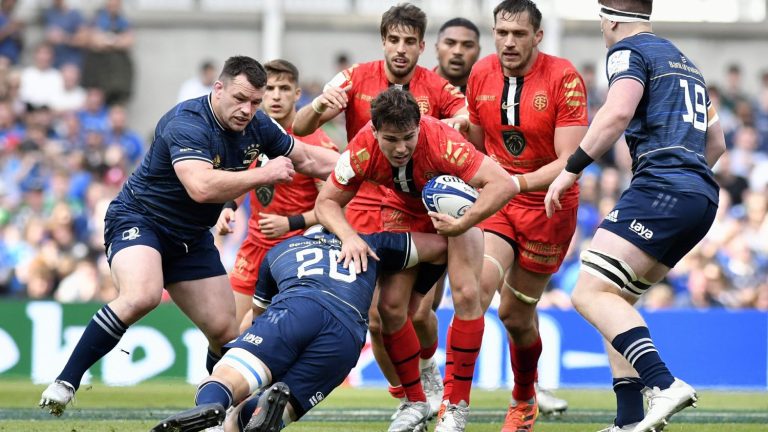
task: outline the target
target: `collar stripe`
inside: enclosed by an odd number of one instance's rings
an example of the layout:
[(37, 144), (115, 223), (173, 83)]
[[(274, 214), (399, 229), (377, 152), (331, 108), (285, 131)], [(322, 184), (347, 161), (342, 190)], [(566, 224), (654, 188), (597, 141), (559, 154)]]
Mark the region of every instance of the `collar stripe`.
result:
[(616, 9), (605, 7), (601, 7), (600, 12), (600, 16), (609, 20), (617, 22), (646, 22), (650, 21), (650, 14), (644, 14), (640, 13), (630, 12), (621, 11)]

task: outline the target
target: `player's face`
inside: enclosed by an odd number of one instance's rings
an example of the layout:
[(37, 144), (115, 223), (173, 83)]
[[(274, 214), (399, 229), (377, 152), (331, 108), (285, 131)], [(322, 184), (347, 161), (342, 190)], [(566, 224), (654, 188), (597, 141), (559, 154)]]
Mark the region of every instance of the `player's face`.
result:
[(227, 129), (233, 131), (243, 131), (253, 118), (262, 103), (265, 91), (264, 88), (256, 88), (248, 82), (247, 78), (243, 75), (239, 75), (232, 79), (221, 81), (215, 81), (214, 86), (213, 108), (218, 121)]
[(269, 116), (278, 121), (284, 119), (293, 113), (295, 105), (301, 94), (301, 89), (284, 74), (269, 75), (265, 89), (263, 109)]
[(449, 27), (444, 30), (436, 44), (436, 48), (439, 66), (440, 75), (453, 82), (464, 81), (469, 75), (472, 67), (479, 57), (480, 49), (477, 35), (471, 30), (462, 26)]
[(388, 124), (384, 123), (379, 130), (373, 128), (374, 137), (377, 139), (380, 148), (382, 152), (393, 167), (397, 167), (406, 166), (411, 159), (417, 144), (419, 133), (419, 127), (417, 123), (414, 127), (406, 130), (402, 130)]
[(403, 78), (408, 76), (414, 69), (423, 50), (425, 45), (424, 41), (420, 39), (417, 30), (405, 27), (398, 27), (394, 28), (390, 28), (386, 36), (383, 41), (383, 46), (386, 66), (388, 71), (394, 76), (398, 78)]
[(535, 31), (530, 21), (528, 12), (512, 15), (501, 12), (497, 15), (493, 30), (496, 50), (506, 76), (521, 76), (528, 72), (535, 59), (534, 54), (543, 36), (543, 30)]

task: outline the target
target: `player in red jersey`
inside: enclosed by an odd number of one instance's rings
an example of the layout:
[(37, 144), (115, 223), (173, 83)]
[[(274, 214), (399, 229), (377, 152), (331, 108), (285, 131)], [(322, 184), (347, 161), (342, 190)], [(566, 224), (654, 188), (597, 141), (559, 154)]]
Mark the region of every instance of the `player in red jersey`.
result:
[[(409, 91), (417, 101), (421, 114), (439, 118), (458, 129), (465, 130), (468, 126), (464, 95), (444, 79), (433, 72), (417, 65), (418, 60), (425, 47), (426, 16), (418, 7), (405, 3), (391, 8), (382, 15), (380, 30), (384, 53), (383, 60), (354, 65), (336, 75), (325, 87), (323, 94), (314, 99), (312, 104), (301, 109), (294, 120), (294, 132), (299, 136), (311, 132), (343, 111), (346, 119), (347, 139), (351, 140), (355, 135), (370, 119), (371, 101), (382, 91), (391, 86), (399, 87)], [(442, 378), (433, 357), (437, 347), (437, 326), (436, 315), (429, 308), (413, 317), (423, 349), (420, 355), (422, 362), (422, 377), (432, 405), (437, 409), (442, 397)], [(359, 233), (377, 232), (381, 227), (381, 198), (386, 192), (369, 183), (362, 185), (358, 193), (346, 208), (346, 218)], [(373, 306), (370, 313), (370, 331), (373, 350), (378, 363), (391, 385), (390, 392), (397, 397), (403, 396), (402, 388), (382, 345), (378, 311)], [(435, 294), (434, 290), (427, 293), (425, 301), (431, 303)], [(373, 305), (378, 302), (375, 296)]]
[[(485, 231), (485, 258), (481, 280), (484, 308), (488, 307), (495, 292), (501, 290), (500, 317), (510, 335), (510, 355), (515, 383), (512, 394), (513, 398), (502, 431), (532, 431), (538, 413), (537, 400), (534, 385), (542, 347), (537, 326), (536, 305), (552, 274), (556, 272), (563, 260), (576, 225), (578, 190), (575, 185), (562, 196), (563, 210), (554, 218), (547, 220), (543, 203), (547, 188), (564, 166), (567, 158), (577, 147), (587, 130), (586, 92), (582, 79), (569, 61), (540, 52), (537, 47), (543, 36), (540, 11), (531, 0), (505, 0), (494, 9), (494, 37), (497, 52), (480, 60), (473, 68), (467, 89), (471, 125), (469, 135), (472, 142), (501, 164), (519, 185), (522, 192), (499, 212), (480, 224)], [(450, 426), (458, 423), (449, 405), (435, 431), (456, 430)], [(450, 396), (450, 385), (446, 385), (446, 394)]]
[[(250, 327), (251, 319), (244, 319), (252, 306), (252, 299), (258, 276), (258, 269), (265, 255), (272, 247), (288, 237), (299, 234), (307, 227), (317, 223), (313, 208), (322, 181), (297, 173), (291, 182), (272, 186), (261, 186), (250, 192), (251, 215), (248, 222), (248, 233), (237, 254), (234, 267), (230, 275), (230, 282), (235, 297), (237, 321), (243, 331), (243, 326)], [(264, 64), (267, 75), (263, 107), (267, 114), (290, 134), (293, 120), (296, 114), (295, 105), (302, 93), (298, 83), (299, 73), (296, 67), (288, 61), (277, 59)], [(232, 232), (230, 224), (234, 221), (236, 205), (229, 203), (221, 212), (216, 228), (220, 234), (228, 234)], [(322, 130), (318, 130), (302, 139), (305, 143), (338, 151), (337, 147)], [(265, 162), (256, 160), (254, 164)]]
[[(378, 259), (344, 216), (342, 207), (349, 202), (365, 181), (373, 182), (390, 190), (385, 207), (398, 217), (385, 220), (385, 227), (395, 230), (438, 232), (449, 237), (448, 273), (451, 280), (455, 314), (451, 327), (454, 334), (455, 370), (461, 381), (454, 386), (454, 396), (469, 401), (472, 378), (484, 328), (484, 319), (480, 301), (479, 275), (481, 270), (482, 233), (474, 225), (501, 208), (517, 191), (512, 180), (499, 165), (478, 151), (453, 128), (429, 116), (420, 116), (417, 100), (407, 92), (391, 87), (376, 97), (371, 106), (371, 122), (356, 135), (340, 158), (334, 173), (321, 191), (316, 204), (316, 211), (320, 222), (339, 236), (343, 243), (340, 260), (345, 266), (352, 265), (359, 271), (367, 268), (368, 257)], [(401, 379), (408, 399), (401, 413), (390, 426), (389, 432), (420, 430), (430, 412), (420, 383), (418, 365), (419, 342), (408, 315), (408, 306), (401, 298), (419, 298), (423, 295), (412, 290), (415, 273), (409, 270), (382, 278), (379, 310), (381, 314), (385, 345)], [(427, 213), (420, 200), (421, 190), (429, 179), (437, 174), (452, 174), (482, 189), (476, 203), (459, 219), (436, 213)]]

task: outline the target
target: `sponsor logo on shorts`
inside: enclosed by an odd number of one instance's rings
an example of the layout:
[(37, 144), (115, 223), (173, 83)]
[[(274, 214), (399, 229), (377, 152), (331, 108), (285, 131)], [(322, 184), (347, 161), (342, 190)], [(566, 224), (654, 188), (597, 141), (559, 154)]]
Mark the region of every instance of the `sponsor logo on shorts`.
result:
[(649, 241), (653, 236), (653, 231), (647, 228), (641, 223), (636, 221), (634, 218), (630, 224), (629, 228), (641, 237)]
[(323, 393), (321, 392), (316, 392), (315, 396), (310, 396), (309, 401), (312, 406), (314, 406), (321, 402), (324, 398), (325, 397)]
[(243, 341), (252, 344), (256, 346), (260, 345), (263, 341), (263, 337), (255, 335), (250, 333), (246, 333), (243, 337)]
[(138, 227), (132, 227), (122, 233), (122, 240), (127, 240), (129, 241), (134, 240), (140, 237), (140, 231)]
[(619, 210), (613, 210), (607, 215), (606, 215), (605, 219), (611, 222), (617, 222), (619, 213)]

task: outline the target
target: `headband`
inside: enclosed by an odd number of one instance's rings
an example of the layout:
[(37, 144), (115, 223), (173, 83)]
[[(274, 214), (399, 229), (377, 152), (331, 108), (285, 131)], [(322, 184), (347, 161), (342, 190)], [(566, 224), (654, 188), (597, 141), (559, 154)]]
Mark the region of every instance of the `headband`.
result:
[(627, 12), (603, 6), (601, 7), (599, 15), (604, 18), (611, 21), (618, 22), (650, 22), (650, 14), (645, 14), (633, 12)]

